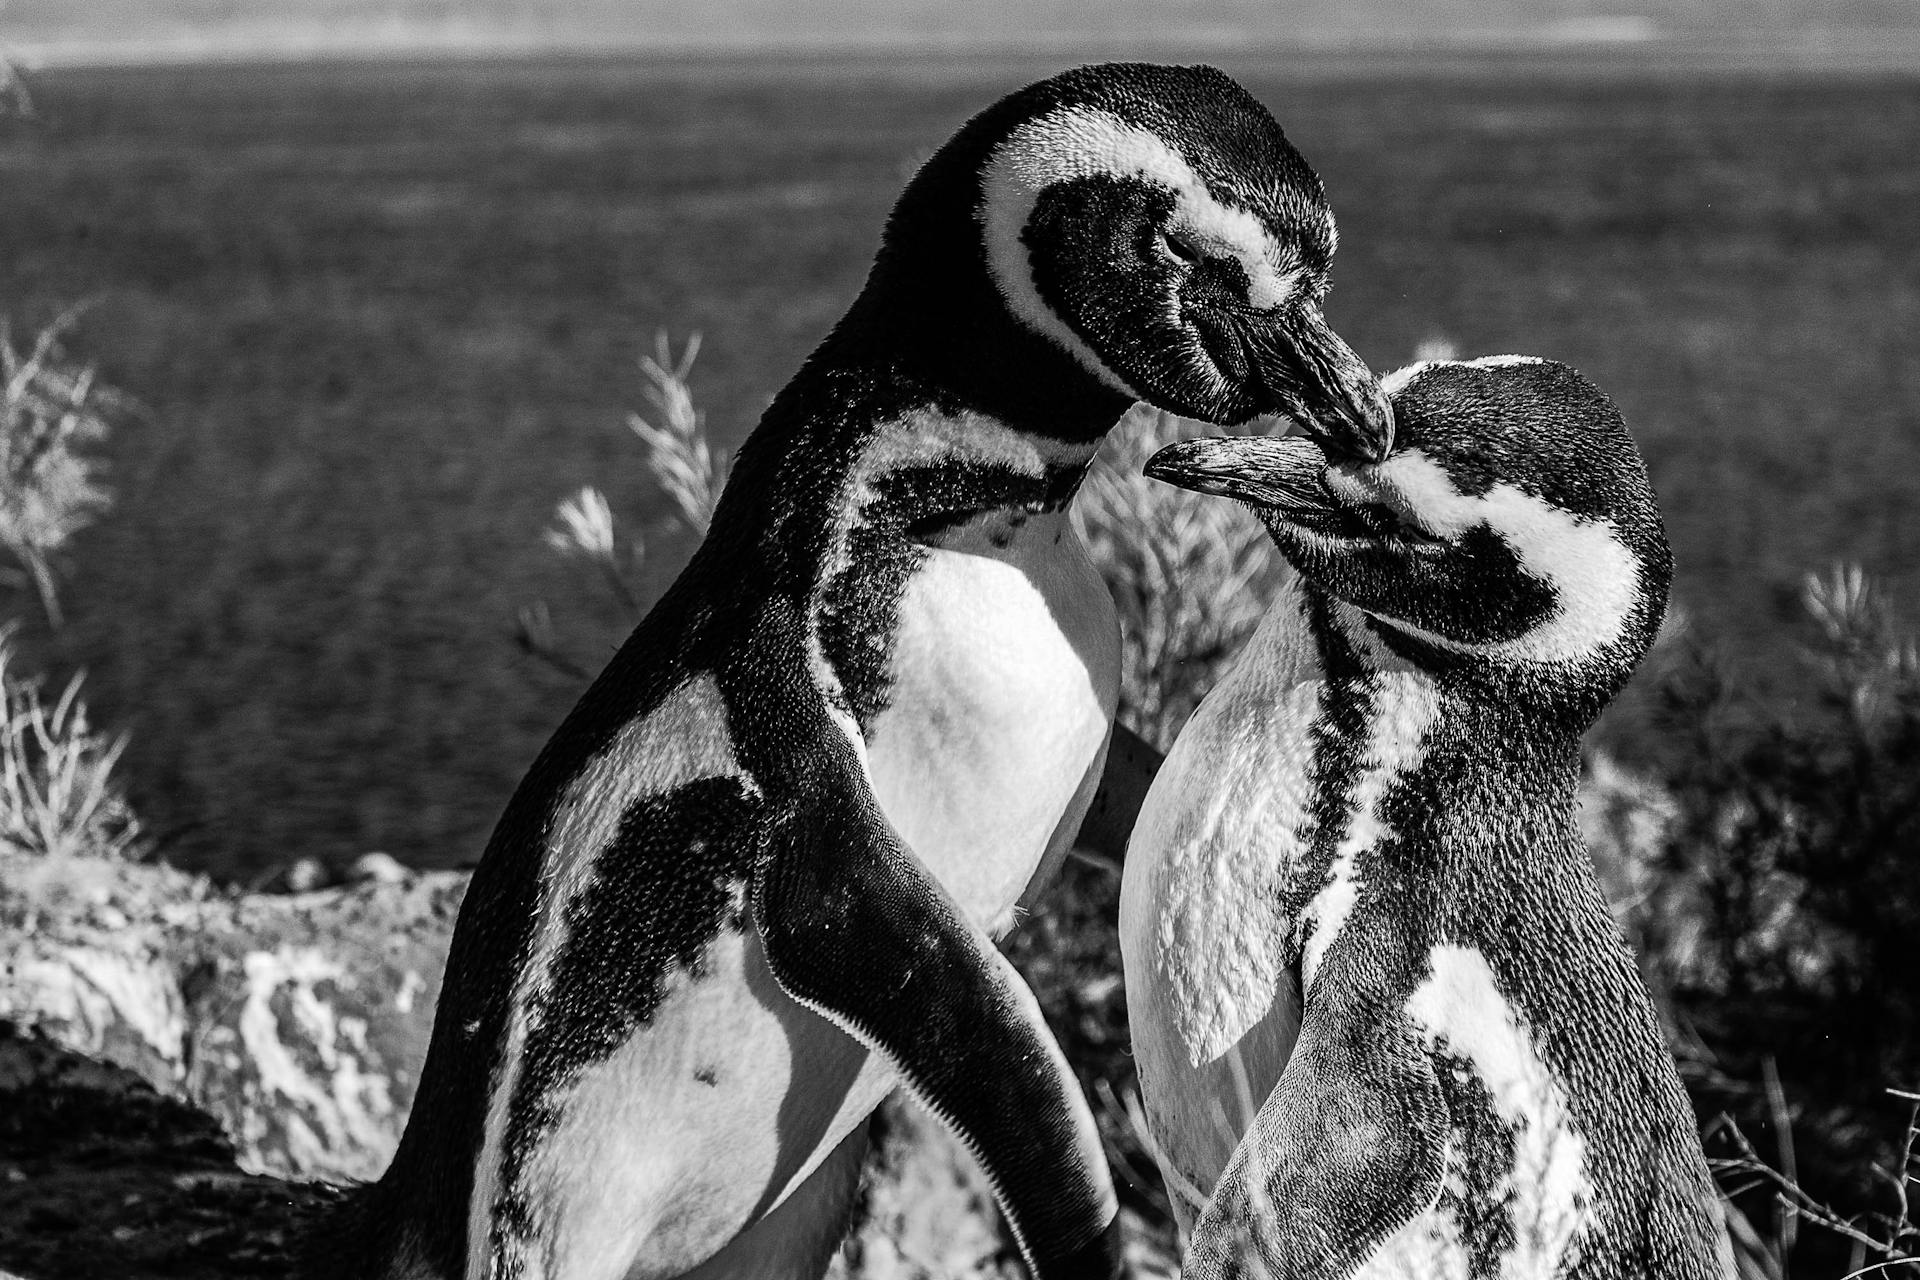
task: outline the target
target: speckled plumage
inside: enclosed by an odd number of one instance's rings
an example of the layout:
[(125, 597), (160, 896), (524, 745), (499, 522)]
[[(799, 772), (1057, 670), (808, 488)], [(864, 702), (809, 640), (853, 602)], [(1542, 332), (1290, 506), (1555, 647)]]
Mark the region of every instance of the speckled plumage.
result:
[[(900, 197), (864, 292), (776, 400), (741, 451), (703, 546), (553, 736), (502, 815), (463, 906), (415, 1108), (391, 1169), (315, 1241), (314, 1276), (587, 1280), (820, 1274), (845, 1224), (874, 1106), (903, 1085), (949, 1122), (979, 1156), (1031, 1268), (1044, 1280), (1111, 1276), (1118, 1263), (1114, 1196), (1090, 1113), (1030, 994), (991, 942), (1058, 864), (1098, 782), (1117, 690), (1118, 635), (1111, 604), (1064, 511), (1103, 435), (1136, 396), (1226, 422), (1281, 408), (1377, 432), (1384, 411), (1372, 375), (1327, 329), (1318, 309), (1332, 230), (1318, 182), (1262, 107), (1216, 70), (1117, 65), (1069, 71), (990, 106), (936, 153)], [(1164, 250), (1191, 222), (1209, 238), (1203, 256), (1241, 262), (1240, 287)], [(1258, 299), (1245, 262), (1265, 263)]]
[(1651, 642), (1665, 604), (1671, 564), (1645, 471), (1612, 405), (1569, 368), (1506, 357), (1428, 365), (1388, 377), (1397, 423), (1394, 447), (1378, 462), (1330, 453), (1301, 438), (1183, 442), (1155, 457), (1149, 474), (1250, 502), (1298, 572), (1240, 658), (1183, 731), (1144, 806), (1128, 855), (1121, 916), (1130, 1016), (1148, 1121), (1190, 1240), (1186, 1276), (1633, 1280), (1730, 1276), (1732, 1260), (1690, 1109), (1634, 961), (1609, 918), (1572, 815), (1581, 736)]

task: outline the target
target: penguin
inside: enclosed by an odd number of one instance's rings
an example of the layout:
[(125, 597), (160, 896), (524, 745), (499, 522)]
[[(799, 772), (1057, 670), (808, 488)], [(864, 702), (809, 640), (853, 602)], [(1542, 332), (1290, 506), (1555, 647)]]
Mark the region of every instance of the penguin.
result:
[(912, 178), (892, 211), (865, 287), (742, 445), (702, 546), (554, 733), (511, 798), (477, 867), (457, 922), (415, 1105), (390, 1167), (322, 1231), (309, 1256), (312, 1275), (528, 1280), (819, 1276), (845, 1231), (875, 1105), (903, 1086), (963, 1139), (985, 1170), (1025, 1265), (1042, 1280), (1116, 1273), (1116, 1201), (1090, 1112), (1031, 994), (993, 944), (1053, 875), (1100, 780), (1117, 696), (1118, 631), (1110, 595), (1069, 526), (1066, 510), (1104, 434), (1136, 399), (1217, 423), (1282, 412), (1378, 439), (1392, 430), (1379, 382), (1321, 314), (1335, 232), (1322, 184), (1264, 107), (1211, 68), (1113, 63), (1070, 70), (1016, 92), (969, 120)]
[(1558, 362), (1513, 356), (1420, 364), (1383, 377), (1395, 418), (1390, 447), (1333, 433), (1181, 441), (1154, 455), (1146, 474), (1249, 506), (1296, 571), (1245, 648), (1178, 737), (1148, 794), (1125, 859), (1120, 922), (1128, 1011), (1146, 1118), (1187, 1245), (1188, 1280), (1228, 1277), (1578, 1277), (1584, 1280), (1731, 1277), (1732, 1255), (1690, 1107), (1632, 955), (1611, 920), (1574, 820), (1581, 737), (1649, 648), (1664, 613), (1672, 563), (1648, 475), (1618, 412), (1590, 381)]

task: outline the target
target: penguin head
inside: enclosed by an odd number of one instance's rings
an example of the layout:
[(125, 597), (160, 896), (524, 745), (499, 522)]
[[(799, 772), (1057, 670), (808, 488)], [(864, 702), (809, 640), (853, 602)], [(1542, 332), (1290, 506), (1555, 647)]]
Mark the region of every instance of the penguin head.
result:
[(1664, 611), (1671, 574), (1671, 556), (1645, 467), (1616, 409), (1594, 385), (1567, 366), (1526, 356), (1414, 365), (1384, 379), (1395, 409), (1396, 439), (1380, 461), (1336, 452), (1298, 436), (1197, 439), (1169, 445), (1147, 463), (1147, 474), (1196, 491), (1236, 498), (1255, 510), (1288, 560), (1311, 586), (1357, 611), (1389, 649), (1427, 669), (1504, 673), (1537, 690), (1606, 698), (1616, 691), (1653, 640)]
[[(899, 340), (908, 312), (938, 313), (936, 338), (949, 368), (1010, 379), (1043, 379), (1107, 393), (1107, 427), (1124, 403), (1139, 399), (1188, 418), (1235, 424), (1261, 414), (1283, 414), (1347, 450), (1379, 456), (1391, 439), (1391, 409), (1367, 365), (1329, 328), (1321, 309), (1337, 235), (1322, 183), (1263, 106), (1229, 77), (1211, 67), (1113, 63), (1077, 68), (1018, 91), (972, 119), (922, 167), (895, 207), (869, 289), (892, 303), (875, 314)], [(1001, 341), (1000, 330), (1013, 330), (1022, 342)]]

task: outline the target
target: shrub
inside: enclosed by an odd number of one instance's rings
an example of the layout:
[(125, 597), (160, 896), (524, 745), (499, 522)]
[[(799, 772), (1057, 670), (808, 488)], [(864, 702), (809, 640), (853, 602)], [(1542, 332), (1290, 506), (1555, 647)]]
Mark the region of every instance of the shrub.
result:
[(124, 398), (100, 385), (91, 366), (77, 365), (64, 358), (60, 340), (79, 314), (76, 308), (42, 331), (25, 351), (16, 348), (10, 328), (0, 322), (0, 546), (12, 555), (38, 594), (42, 607), (57, 626), (60, 620), (52, 562), (76, 532), (91, 524), (110, 504), (97, 448), (109, 431), (109, 415), (126, 406)]
[(1653, 891), (1634, 919), (1651, 979), (1698, 1047), (1687, 1066), (1697, 1104), (1725, 1108), (1739, 1130), (1773, 1134), (1779, 1172), (1806, 1202), (1832, 1206), (1838, 1220), (1884, 1211), (1885, 1186), (1872, 1170), (1907, 1168), (1885, 1085), (1920, 1085), (1920, 847), (1920, 659), (1869, 579), (1855, 566), (1808, 578), (1804, 587), (1806, 683), (1784, 709), (1735, 682), (1714, 650), (1700, 646), (1661, 683), (1659, 701), (1669, 760), (1664, 779), (1671, 810), (1651, 873)]
[[(109, 502), (95, 449), (108, 432), (108, 412), (125, 402), (98, 384), (92, 369), (65, 360), (59, 341), (77, 313), (70, 312), (38, 335), (26, 352), (16, 349), (10, 330), (0, 321), (0, 545), (13, 555), (52, 623), (59, 624), (53, 561), (72, 536), (100, 514)], [(126, 740), (101, 734), (90, 725), (77, 674), (49, 701), (43, 676), (22, 672), (12, 644), (13, 623), (0, 628), (0, 847), (49, 857), (126, 856), (143, 847), (143, 834), (112, 775)]]
[(1178, 439), (1219, 431), (1142, 405), (1136, 407), (1112, 434), (1098, 456), (1072, 509), (1074, 522), (1114, 595), (1124, 638), (1120, 715), (1142, 737), (1164, 749), (1262, 616), (1267, 599), (1284, 568), (1262, 526), (1237, 504), (1211, 499), (1144, 477), (1141, 467), (1161, 447)]
[(0, 630), (0, 703), (5, 707), (0, 725), (0, 847), (55, 858), (82, 856), (126, 857), (138, 852), (144, 844), (143, 832), (112, 775), (125, 743), (124, 736), (110, 737), (93, 729), (79, 693), (81, 678), (75, 675), (50, 702), (45, 695), (43, 677), (21, 673), (8, 635)]

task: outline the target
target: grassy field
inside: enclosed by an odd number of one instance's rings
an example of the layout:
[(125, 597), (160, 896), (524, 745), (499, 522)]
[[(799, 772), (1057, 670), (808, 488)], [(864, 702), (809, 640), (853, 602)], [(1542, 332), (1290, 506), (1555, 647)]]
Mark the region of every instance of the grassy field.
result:
[[(1048, 68), (1004, 63), (607, 62), (49, 72), (34, 83), (40, 118), (0, 132), (0, 311), (24, 329), (91, 298), (73, 344), (148, 408), (114, 443), (118, 508), (77, 547), (62, 632), (28, 634), (30, 649), (57, 669), (86, 668), (97, 716), (134, 734), (125, 764), (134, 802), (177, 860), (247, 876), (305, 854), (340, 860), (379, 847), (415, 863), (454, 864), (475, 856), (508, 791), (578, 689), (511, 643), (515, 611), (544, 598), (581, 661), (596, 666), (622, 633), (620, 610), (540, 543), (555, 501), (590, 480), (654, 540), (654, 589), (684, 554), (620, 423), (640, 394), (634, 358), (660, 328), (706, 336), (694, 386), (723, 439), (740, 434), (856, 290), (888, 204), (916, 162), (970, 111)], [(1228, 63), (1276, 112), (1327, 180), (1344, 229), (1331, 314), (1364, 356), (1388, 368), (1437, 335), (1470, 352), (1526, 350), (1572, 361), (1616, 395), (1651, 459), (1681, 562), (1679, 597), (1702, 631), (1727, 637), (1762, 676), (1792, 658), (1785, 627), (1802, 571), (1857, 558), (1907, 599), (1920, 597), (1920, 237), (1920, 77), (1814, 77), (1350, 68)]]

